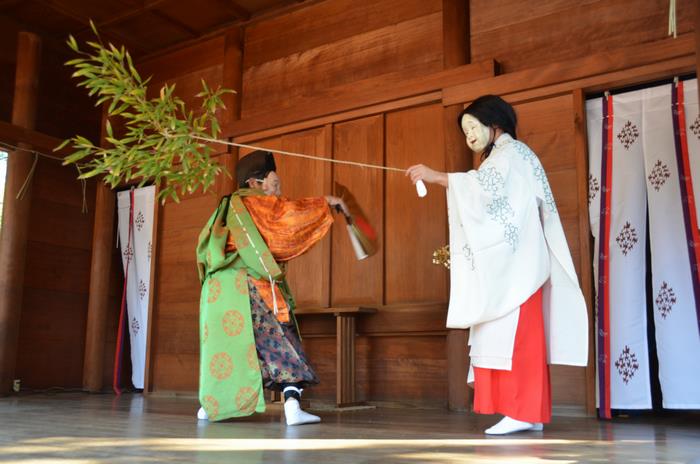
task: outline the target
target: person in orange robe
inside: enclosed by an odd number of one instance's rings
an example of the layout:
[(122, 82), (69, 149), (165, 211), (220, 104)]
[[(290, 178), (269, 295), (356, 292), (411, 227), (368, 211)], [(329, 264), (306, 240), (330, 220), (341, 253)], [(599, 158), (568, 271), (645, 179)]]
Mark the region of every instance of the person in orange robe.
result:
[[(273, 154), (258, 150), (242, 158), (236, 168), (238, 187), (258, 190), (259, 194), (242, 196), (243, 202), (259, 232), (277, 263), (283, 266), (289, 261), (303, 254), (326, 235), (332, 224), (331, 207), (338, 207), (349, 214), (347, 207), (341, 199), (331, 196), (289, 200), (281, 195), (281, 183), (277, 174)], [(269, 280), (249, 278), (248, 283), (255, 340), (264, 387), (283, 392), (284, 398), (285, 416), (288, 426), (319, 422), (320, 418), (302, 410), (299, 403), (303, 389), (318, 384), (319, 380), (303, 350), (292, 310), (293, 299), (285, 284), (272, 286)], [(229, 234), (225, 252), (235, 251), (236, 247), (233, 237)], [(273, 311), (276, 303), (277, 313)]]

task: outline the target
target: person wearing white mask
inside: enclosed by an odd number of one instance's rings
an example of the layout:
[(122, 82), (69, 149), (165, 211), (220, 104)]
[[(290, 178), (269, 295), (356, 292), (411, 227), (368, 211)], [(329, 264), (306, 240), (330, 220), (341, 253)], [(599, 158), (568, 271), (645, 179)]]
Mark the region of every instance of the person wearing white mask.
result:
[(500, 435), (522, 431), (540, 431), (551, 419), (551, 394), (548, 364), (588, 365), (588, 323), (586, 307), (549, 183), (541, 162), (530, 148), (516, 138), (517, 118), (513, 107), (498, 96), (486, 95), (475, 100), (459, 115), (458, 123), (465, 135), (467, 146), (484, 160), (478, 169), (463, 173), (442, 173), (421, 164), (410, 167), (406, 173), (414, 184), (419, 181), (441, 185), (447, 189), (451, 285), (447, 328), (469, 328), (470, 364), (468, 381), (474, 385), (474, 411), (483, 414), (503, 414), (503, 420), (486, 430), (486, 434)]

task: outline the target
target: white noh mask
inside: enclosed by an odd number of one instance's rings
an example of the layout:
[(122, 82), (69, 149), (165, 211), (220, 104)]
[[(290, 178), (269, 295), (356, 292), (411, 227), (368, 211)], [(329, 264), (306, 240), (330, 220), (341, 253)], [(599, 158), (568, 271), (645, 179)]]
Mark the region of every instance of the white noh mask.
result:
[(469, 114), (465, 114), (462, 118), (461, 122), (461, 126), (466, 138), (466, 142), (470, 149), (477, 153), (482, 153), (489, 143), (491, 136), (491, 129), (483, 124), (475, 117)]

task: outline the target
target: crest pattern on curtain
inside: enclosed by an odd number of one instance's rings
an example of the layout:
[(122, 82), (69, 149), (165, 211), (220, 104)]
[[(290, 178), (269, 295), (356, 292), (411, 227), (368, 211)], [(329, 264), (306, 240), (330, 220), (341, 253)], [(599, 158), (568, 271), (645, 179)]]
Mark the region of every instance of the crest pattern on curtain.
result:
[(155, 186), (134, 189), (133, 219), (130, 214), (131, 200), (130, 190), (117, 193), (119, 239), (123, 269), (128, 276), (126, 296), (128, 318), (126, 322), (129, 332), (130, 338), (132, 369), (132, 382), (135, 388), (144, 388), (145, 365), (147, 344), (148, 311), (150, 288), (150, 277), (152, 250)]
[[(689, 80), (588, 100), (587, 107), (589, 162), (589, 206), (591, 227), (595, 240), (593, 261), (596, 289), (597, 392), (600, 416), (610, 418), (610, 409), (648, 409), (652, 407), (647, 333), (646, 242), (648, 232), (651, 251), (652, 300), (663, 407), (673, 409), (700, 409), (700, 281), (698, 274), (700, 243), (697, 219), (698, 205), (694, 199), (693, 179), (700, 184), (700, 118), (698, 114), (697, 80)], [(650, 228), (647, 232), (647, 210)]]

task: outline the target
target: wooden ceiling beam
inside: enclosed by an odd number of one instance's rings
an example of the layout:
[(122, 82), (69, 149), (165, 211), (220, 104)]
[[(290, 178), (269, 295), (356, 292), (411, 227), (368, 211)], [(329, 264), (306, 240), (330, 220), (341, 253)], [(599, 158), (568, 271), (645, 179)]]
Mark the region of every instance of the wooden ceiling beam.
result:
[(165, 21), (183, 32), (187, 34), (192, 38), (197, 38), (202, 34), (197, 30), (174, 18), (173, 18), (166, 13), (160, 10), (154, 9), (149, 11), (149, 13)]
[(232, 0), (225, 0), (224, 4), (226, 5), (227, 9), (231, 11), (235, 15), (236, 19), (243, 21), (247, 21), (251, 17), (251, 13), (246, 9), (240, 6), (236, 1)]
[[(53, 0), (34, 0), (39, 4), (51, 9), (64, 16), (68, 17), (85, 25), (89, 26), (91, 19), (80, 13), (76, 12)], [(106, 32), (100, 31), (106, 38), (110, 38), (128, 47), (131, 52), (145, 53), (145, 49), (130, 39), (117, 32)]]
[(113, 16), (108, 19), (95, 23), (98, 28), (120, 23), (124, 21), (149, 11), (155, 8), (167, 0), (146, 0), (142, 6), (131, 9), (128, 9), (119, 14)]

